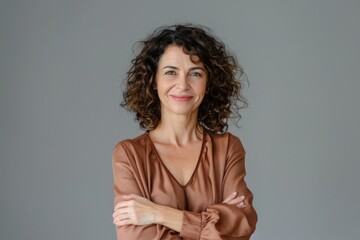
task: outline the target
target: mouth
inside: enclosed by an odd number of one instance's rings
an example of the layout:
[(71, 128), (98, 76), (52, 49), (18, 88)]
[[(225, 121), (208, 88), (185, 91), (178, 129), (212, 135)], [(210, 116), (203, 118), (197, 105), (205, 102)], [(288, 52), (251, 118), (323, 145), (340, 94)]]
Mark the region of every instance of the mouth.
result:
[(181, 102), (185, 102), (189, 101), (194, 97), (192, 96), (183, 96), (173, 95), (169, 95), (175, 100)]

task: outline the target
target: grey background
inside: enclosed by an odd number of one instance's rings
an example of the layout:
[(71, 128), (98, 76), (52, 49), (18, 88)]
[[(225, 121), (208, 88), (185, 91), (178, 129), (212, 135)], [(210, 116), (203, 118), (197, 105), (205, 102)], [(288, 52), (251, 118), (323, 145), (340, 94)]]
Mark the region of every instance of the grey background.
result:
[(236, 53), (248, 76), (251, 86), (245, 90), (251, 106), (242, 113), (241, 128), (231, 127), (231, 131), (241, 138), (247, 151), (247, 182), (255, 196), (254, 204), (259, 215), (257, 230), (252, 239), (293, 239), (358, 239), (360, 222), (360, 173), (360, 127), (359, 97), (360, 53), (360, 1), (309, 0), (299, 1), (273, 0), (222, 1), (214, 0), (192, 1), (170, 1), (68, 0), (1, 0), (0, 13), (0, 240), (43, 239), (116, 239), (111, 217), (113, 200), (111, 156), (114, 145), (123, 138), (133, 137), (141, 133), (131, 114), (119, 108), (121, 82), (130, 64), (133, 42), (142, 39), (156, 27), (165, 24), (192, 22), (208, 26)]

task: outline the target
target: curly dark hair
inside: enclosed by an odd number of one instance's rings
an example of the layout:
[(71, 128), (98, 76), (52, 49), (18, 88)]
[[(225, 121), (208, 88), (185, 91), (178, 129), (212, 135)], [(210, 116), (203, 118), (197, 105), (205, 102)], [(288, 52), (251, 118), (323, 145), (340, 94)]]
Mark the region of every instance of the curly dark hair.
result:
[(238, 63), (236, 57), (227, 50), (224, 43), (211, 34), (209, 29), (204, 27), (190, 24), (185, 25), (180, 25), (166, 26), (158, 28), (145, 40), (136, 43), (141, 49), (137, 56), (131, 61), (131, 67), (127, 74), (125, 81), (126, 87), (123, 92), (123, 100), (120, 105), (128, 110), (137, 113), (135, 118), (139, 123), (141, 128), (148, 130), (155, 129), (161, 119), (160, 101), (155, 88), (155, 79), (159, 61), (166, 48), (170, 45), (174, 45), (182, 47), (185, 53), (191, 56), (197, 56), (204, 65), (208, 76), (206, 88), (206, 94), (199, 108), (198, 115), (198, 123), (213, 133), (225, 133), (228, 128), (228, 120), (230, 117), (240, 119), (241, 117), (239, 110), (247, 106), (247, 99), (240, 93), (242, 92), (244, 80), (248, 81), (242, 67)]

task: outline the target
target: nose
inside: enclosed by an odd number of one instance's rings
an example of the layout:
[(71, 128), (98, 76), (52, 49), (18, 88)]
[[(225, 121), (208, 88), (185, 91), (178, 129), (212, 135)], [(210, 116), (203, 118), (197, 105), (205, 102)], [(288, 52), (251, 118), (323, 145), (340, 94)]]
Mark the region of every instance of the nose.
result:
[(183, 90), (187, 90), (189, 88), (188, 77), (186, 74), (182, 74), (180, 75), (179, 75), (177, 83), (177, 88)]

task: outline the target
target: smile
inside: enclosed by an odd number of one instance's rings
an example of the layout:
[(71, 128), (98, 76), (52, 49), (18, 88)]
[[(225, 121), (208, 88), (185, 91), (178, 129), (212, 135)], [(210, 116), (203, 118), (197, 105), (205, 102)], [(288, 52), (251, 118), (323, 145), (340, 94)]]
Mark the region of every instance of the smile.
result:
[(194, 97), (192, 96), (181, 96), (171, 95), (172, 98), (177, 101), (182, 102), (186, 102), (192, 99)]

